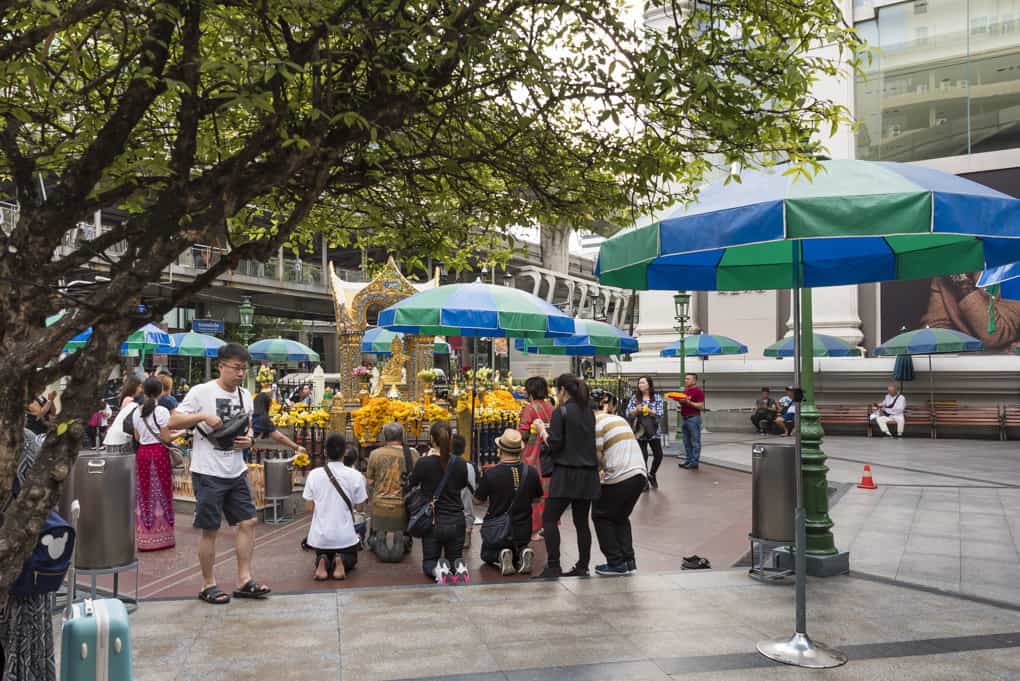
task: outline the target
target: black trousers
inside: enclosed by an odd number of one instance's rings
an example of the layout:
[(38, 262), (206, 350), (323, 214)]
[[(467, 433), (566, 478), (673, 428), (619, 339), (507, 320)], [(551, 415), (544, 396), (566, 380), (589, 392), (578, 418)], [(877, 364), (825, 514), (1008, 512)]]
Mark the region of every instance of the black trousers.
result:
[(480, 556), (483, 562), (494, 565), (499, 563), (499, 553), (504, 549), (510, 549), (513, 555), (513, 560), (515, 564), (519, 561), (521, 551), (529, 546), (530, 540), (530, 522), (527, 531), (522, 537), (520, 533), (515, 532), (513, 538), (503, 542), (490, 544), (483, 540), (480, 551)]
[(332, 573), (335, 565), (335, 560), (339, 557), (344, 567), (345, 571), (350, 571), (356, 567), (358, 560), (358, 552), (356, 546), (344, 549), (316, 549), (315, 563), (316, 569), (321, 558), (326, 558), (326, 569), (328, 573)]
[(547, 550), (547, 565), (560, 567), (560, 535), (558, 521), (569, 506), (572, 511), (572, 519), (576, 530), (579, 556), (577, 567), (587, 569), (590, 563), (592, 536), (589, 520), (592, 501), (588, 499), (573, 499), (556, 497), (547, 499), (542, 518), (544, 538)]
[(457, 520), (439, 518), (435, 527), (426, 535), (422, 539), (423, 562), (422, 566), (424, 574), (428, 577), (434, 577), (434, 570), (440, 558), (445, 557), (451, 564), (456, 560), (462, 558), (464, 546), (466, 527), (464, 516), (460, 514)]
[(619, 565), (635, 559), (631, 524), (629, 518), (645, 486), (645, 477), (641, 474), (615, 484), (602, 485), (602, 492), (600, 497), (595, 503), (592, 510), (592, 518), (600, 547), (609, 565)]
[[(651, 477), (655, 477), (656, 473), (660, 466), (663, 458), (663, 452), (660, 438), (657, 437), (649, 440), (639, 440), (638, 442), (648, 470)], [(652, 466), (648, 467), (648, 450), (650, 444), (653, 457)]]

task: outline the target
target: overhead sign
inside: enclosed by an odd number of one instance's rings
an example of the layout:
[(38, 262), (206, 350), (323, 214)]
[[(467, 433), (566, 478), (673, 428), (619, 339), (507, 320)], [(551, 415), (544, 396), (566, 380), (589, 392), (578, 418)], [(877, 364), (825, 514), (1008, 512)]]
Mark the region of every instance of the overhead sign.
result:
[(195, 333), (212, 334), (224, 334), (224, 322), (220, 320), (204, 319), (194, 319), (192, 323), (192, 329)]

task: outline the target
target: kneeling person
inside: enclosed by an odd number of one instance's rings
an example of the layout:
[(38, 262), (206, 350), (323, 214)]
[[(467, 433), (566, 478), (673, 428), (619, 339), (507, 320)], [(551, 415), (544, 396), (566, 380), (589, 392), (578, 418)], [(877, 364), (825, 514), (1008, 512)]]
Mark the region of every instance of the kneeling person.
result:
[(355, 528), (355, 510), (361, 510), (367, 499), (365, 478), (360, 472), (345, 465), (343, 459), (346, 448), (346, 440), (342, 435), (335, 433), (326, 438), (325, 449), (328, 461), (324, 467), (314, 469), (308, 474), (303, 493), (307, 509), (313, 514), (307, 541), (308, 547), (316, 552), (315, 581), (323, 581), (331, 577), (341, 581), (356, 565), (360, 539)]
[[(539, 472), (521, 460), (523, 441), (520, 431), (508, 429), (496, 440), (501, 462), (485, 471), (474, 496), (480, 501), (489, 501), (488, 507), (481, 531), (482, 536), (481, 557), (484, 562), (498, 566), (504, 576), (516, 573), (527, 574), (531, 571), (534, 554), (528, 545), (531, 537), (532, 504), (542, 499), (543, 493)], [(500, 517), (509, 514), (511, 528), (509, 535), (501, 540), (487, 541), (487, 527), (498, 526)]]

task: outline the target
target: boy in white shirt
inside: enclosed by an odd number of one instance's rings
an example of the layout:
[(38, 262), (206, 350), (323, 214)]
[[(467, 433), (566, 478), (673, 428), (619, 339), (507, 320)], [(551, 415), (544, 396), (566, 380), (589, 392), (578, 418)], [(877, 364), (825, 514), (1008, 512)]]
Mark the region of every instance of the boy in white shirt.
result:
[(344, 464), (343, 457), (346, 450), (346, 441), (343, 435), (334, 432), (326, 440), (324, 449), (327, 457), (326, 466), (312, 470), (307, 477), (303, 493), (307, 510), (313, 514), (307, 540), (308, 547), (316, 552), (316, 568), (314, 576), (315, 581), (323, 581), (331, 577), (340, 581), (356, 566), (360, 541), (355, 526), (355, 511), (361, 511), (367, 499), (367, 486), (365, 478), (360, 472)]

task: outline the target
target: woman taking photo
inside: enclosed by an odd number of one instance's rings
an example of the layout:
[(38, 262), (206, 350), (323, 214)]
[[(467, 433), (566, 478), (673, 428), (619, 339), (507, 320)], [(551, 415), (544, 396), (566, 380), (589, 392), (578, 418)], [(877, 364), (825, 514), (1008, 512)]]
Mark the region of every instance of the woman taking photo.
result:
[(409, 482), (411, 488), (420, 485), (423, 493), (428, 496), (438, 496), (434, 511), (435, 525), (422, 539), (423, 571), (426, 576), (435, 579), (438, 584), (468, 583), (469, 579), (468, 569), (462, 558), (466, 532), (465, 516), (461, 493), (468, 483), (467, 465), (463, 458), (451, 456), (451, 428), (447, 422), (434, 422), (430, 431), (432, 447), (438, 451), (438, 456), (422, 456), (415, 464)]
[(663, 455), (659, 429), (660, 422), (664, 415), (664, 403), (661, 395), (656, 393), (653, 380), (648, 376), (641, 376), (638, 381), (637, 388), (628, 402), (626, 409), (627, 420), (632, 424), (647, 467), (649, 446), (652, 450), (653, 458), (652, 465), (648, 469), (648, 481), (651, 488), (658, 488), (656, 475), (662, 461)]
[(139, 551), (151, 551), (175, 547), (172, 474), (172, 467), (169, 453), (165, 445), (175, 437), (166, 427), (170, 419), (170, 411), (157, 403), (165, 387), (158, 377), (150, 377), (143, 382), (144, 403), (132, 415), (135, 437), (139, 444), (136, 455), (136, 543)]
[[(595, 416), (589, 405), (589, 393), (586, 384), (571, 374), (561, 374), (556, 381), (556, 394), (557, 406), (548, 425), (540, 420), (535, 422), (538, 433), (543, 441), (544, 455), (549, 457), (553, 465), (548, 495), (543, 516), (544, 537), (547, 549), (547, 566), (537, 578), (557, 578), (561, 576), (588, 576), (592, 537), (589, 518), (592, 501), (598, 498), (600, 493), (595, 437)], [(557, 523), (567, 508), (571, 508), (577, 538), (579, 558), (574, 567), (566, 573), (562, 572), (560, 562), (560, 535)]]
[[(544, 378), (535, 376), (528, 379), (525, 384), (525, 390), (528, 396), (529, 402), (522, 410), (520, 418), (519, 429), (526, 444), (521, 457), (525, 464), (534, 467), (536, 471), (540, 471), (540, 461), (541, 442), (537, 434), (532, 432), (532, 425), (537, 421), (550, 422), (553, 408), (548, 399), (548, 384)], [(542, 535), (542, 518), (549, 489), (550, 478), (541, 478), (544, 498), (532, 505), (532, 541), (538, 541)]]

